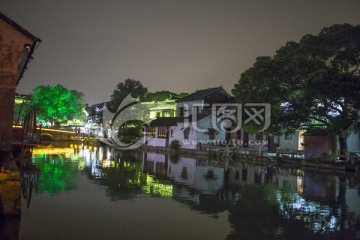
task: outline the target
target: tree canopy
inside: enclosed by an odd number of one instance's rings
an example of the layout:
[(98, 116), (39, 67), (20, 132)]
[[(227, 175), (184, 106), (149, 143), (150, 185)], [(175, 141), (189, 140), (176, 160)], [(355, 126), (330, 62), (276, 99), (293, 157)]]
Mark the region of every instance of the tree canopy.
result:
[(35, 109), (37, 113), (37, 117), (42, 121), (46, 122), (50, 122), (57, 125), (62, 122), (68, 120), (79, 119), (84, 116), (84, 108), (85, 106), (83, 98), (84, 94), (75, 90), (67, 90), (64, 86), (60, 85), (54, 86), (39, 86), (34, 89), (33, 97), (30, 103), (31, 108)]
[(108, 104), (109, 109), (113, 112), (116, 112), (118, 107), (123, 100), (124, 100), (130, 93), (133, 98), (138, 98), (138, 97), (142, 98), (146, 95), (148, 91), (146, 87), (144, 87), (140, 81), (132, 79), (129, 78), (124, 81), (119, 83), (111, 96), (111, 100)]
[(289, 42), (278, 50), (273, 57), (258, 57), (254, 65), (243, 73), (232, 92), (239, 103), (270, 103), (272, 110), (272, 121), (269, 133), (290, 132), (300, 128), (324, 128), (338, 135), (342, 151), (346, 149), (345, 137), (351, 132), (359, 132), (360, 128), (359, 112), (360, 106), (360, 76), (359, 72), (360, 58), (360, 25), (354, 26), (347, 24), (342, 24), (324, 28), (316, 35), (305, 35), (299, 43)]

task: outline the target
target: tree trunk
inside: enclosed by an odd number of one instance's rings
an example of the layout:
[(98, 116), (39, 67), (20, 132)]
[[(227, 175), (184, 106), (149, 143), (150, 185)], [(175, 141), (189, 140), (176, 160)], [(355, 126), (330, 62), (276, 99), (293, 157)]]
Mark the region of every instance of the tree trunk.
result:
[(347, 155), (347, 137), (344, 137), (344, 136), (340, 134), (339, 137), (340, 153), (340, 155)]
[(54, 123), (54, 128), (56, 129), (60, 129), (60, 122), (56, 121)]

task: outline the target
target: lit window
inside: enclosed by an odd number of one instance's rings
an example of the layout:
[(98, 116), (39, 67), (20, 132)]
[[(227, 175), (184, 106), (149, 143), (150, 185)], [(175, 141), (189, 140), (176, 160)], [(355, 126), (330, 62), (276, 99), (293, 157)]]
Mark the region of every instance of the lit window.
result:
[(167, 127), (159, 127), (158, 130), (158, 138), (167, 138), (168, 131)]
[(156, 136), (156, 132), (155, 127), (148, 127), (147, 130), (149, 136), (154, 137)]

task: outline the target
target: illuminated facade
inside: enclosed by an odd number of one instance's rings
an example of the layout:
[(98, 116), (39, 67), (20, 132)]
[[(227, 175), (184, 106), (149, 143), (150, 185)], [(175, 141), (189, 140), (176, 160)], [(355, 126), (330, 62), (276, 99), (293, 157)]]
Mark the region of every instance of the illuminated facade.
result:
[[(213, 129), (212, 124), (213, 113), (212, 112), (212, 103), (226, 103), (232, 101), (232, 96), (221, 87), (214, 88), (199, 90), (176, 101), (176, 117), (158, 118), (152, 121), (145, 131), (150, 138), (146, 144), (153, 147), (168, 147), (171, 142), (175, 140), (179, 141), (181, 149), (198, 149), (197, 141), (207, 141), (211, 142), (216, 140), (218, 141), (225, 140), (228, 136), (223, 132), (218, 132)], [(206, 129), (205, 132), (197, 130), (197, 126), (202, 129)], [(196, 111), (196, 121), (194, 115), (194, 111)]]

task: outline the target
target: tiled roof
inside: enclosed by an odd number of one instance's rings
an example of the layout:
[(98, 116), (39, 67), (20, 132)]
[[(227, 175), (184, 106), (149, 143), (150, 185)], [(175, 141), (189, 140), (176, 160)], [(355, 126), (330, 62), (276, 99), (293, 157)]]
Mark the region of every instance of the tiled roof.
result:
[(331, 131), (327, 129), (315, 128), (314, 129), (310, 129), (306, 130), (306, 132), (301, 135), (305, 136), (327, 136), (331, 134)]
[(142, 102), (141, 104), (147, 105), (150, 110), (163, 110), (170, 109), (175, 110), (176, 108), (176, 103), (173, 101), (169, 102), (165, 101), (161, 102)]
[(150, 122), (149, 126), (175, 126), (177, 125), (177, 121), (180, 119), (176, 117), (160, 117), (162, 118), (158, 118)]
[(177, 100), (177, 102), (191, 101), (196, 100), (202, 99), (206, 97), (211, 94), (215, 93), (223, 89), (221, 86), (220, 87), (204, 89), (202, 90), (198, 90), (195, 92), (191, 94)]

